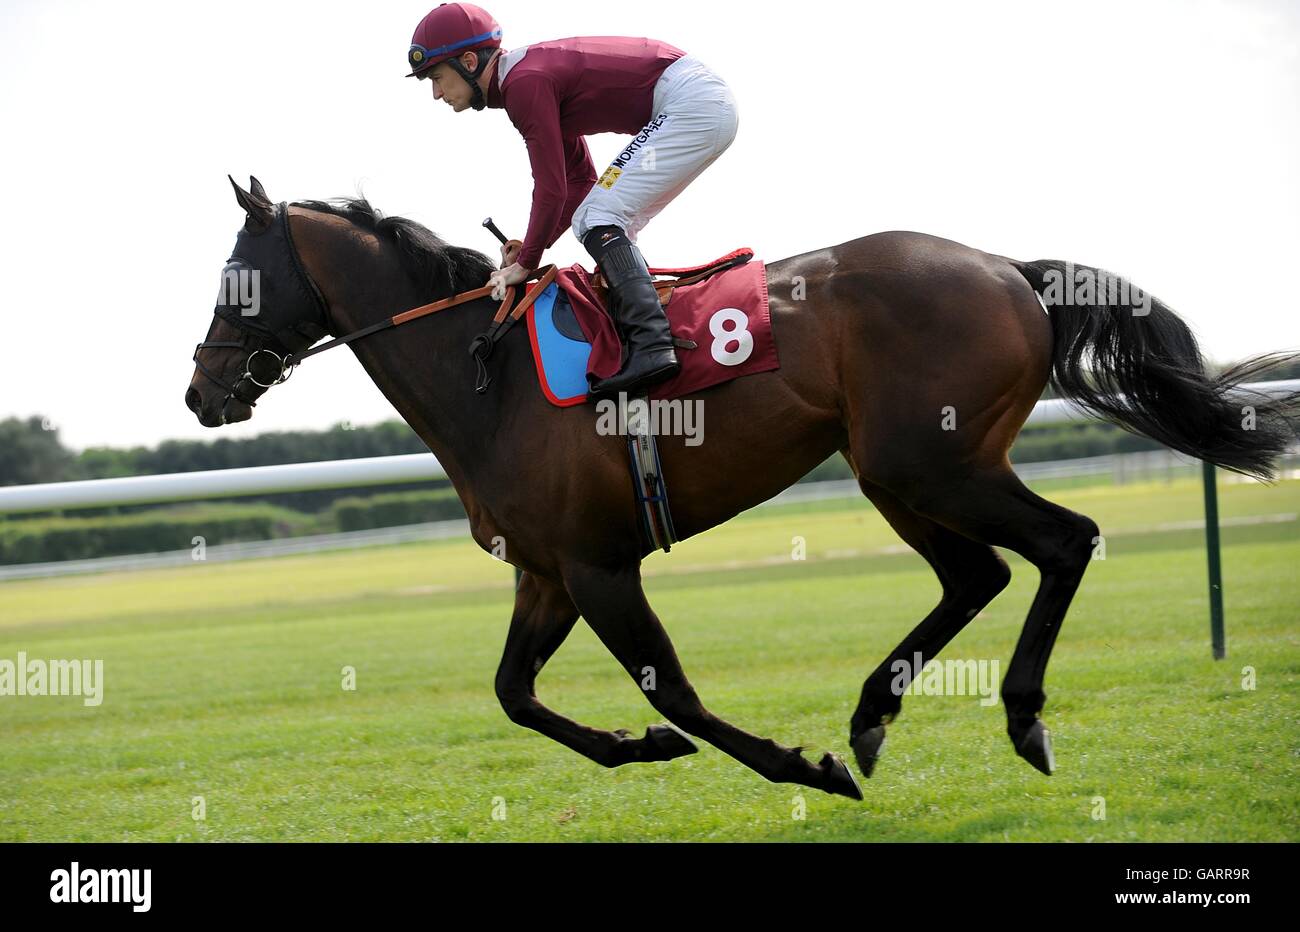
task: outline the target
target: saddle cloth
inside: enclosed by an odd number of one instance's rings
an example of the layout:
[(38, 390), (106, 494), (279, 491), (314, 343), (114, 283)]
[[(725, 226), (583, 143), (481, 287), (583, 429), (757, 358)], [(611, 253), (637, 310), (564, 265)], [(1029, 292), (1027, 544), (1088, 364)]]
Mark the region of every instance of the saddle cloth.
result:
[[(652, 399), (672, 399), (743, 376), (778, 369), (779, 362), (771, 327), (765, 266), (747, 250), (737, 250), (712, 263), (685, 269), (650, 269), (651, 275), (700, 273), (726, 262), (740, 262), (687, 285), (670, 280), (658, 281), (682, 370), (672, 379), (652, 387), (647, 394)], [(606, 293), (598, 275), (575, 265), (561, 271), (527, 311), (528, 328), (541, 391), (554, 406), (573, 406), (587, 401), (589, 381), (614, 375), (623, 365), (623, 348), (604, 300)]]

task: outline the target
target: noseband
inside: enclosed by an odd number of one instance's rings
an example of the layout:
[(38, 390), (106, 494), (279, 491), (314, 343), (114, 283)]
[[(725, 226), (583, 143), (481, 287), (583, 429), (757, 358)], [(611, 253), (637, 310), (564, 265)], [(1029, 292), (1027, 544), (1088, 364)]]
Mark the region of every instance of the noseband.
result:
[[(260, 387), (261, 391), (255, 392), (258, 397), (268, 388), (286, 382), (297, 364), (289, 365), (290, 354), (282, 355), (263, 346), (255, 348), (245, 358), (243, 374), (231, 385), (210, 370), (198, 357), (200, 350), (207, 348), (225, 348), (248, 349), (248, 335), (237, 341), (204, 341), (197, 344), (192, 360), (204, 376), (226, 392), (221, 408), (221, 423), (227, 423), (226, 411), (229, 401), (233, 398), (250, 407), (256, 407), (255, 399), (241, 394), (240, 388), (246, 381)], [(279, 366), (279, 375), (270, 382), (260, 382), (252, 372), (253, 360), (260, 354), (268, 354)]]

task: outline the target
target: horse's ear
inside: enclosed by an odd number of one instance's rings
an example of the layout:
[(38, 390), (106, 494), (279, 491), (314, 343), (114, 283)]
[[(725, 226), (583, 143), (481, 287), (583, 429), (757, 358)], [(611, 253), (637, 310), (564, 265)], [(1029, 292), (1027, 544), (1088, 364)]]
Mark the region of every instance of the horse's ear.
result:
[(259, 180), (254, 176), (250, 176), (250, 191), (255, 197), (259, 198), (269, 204), (271, 202)]
[(252, 179), (253, 192), (245, 191), (228, 175), (236, 196), (237, 202), (247, 212), (246, 228), (253, 230), (266, 228), (271, 224), (274, 218), (274, 209), (257, 179)]

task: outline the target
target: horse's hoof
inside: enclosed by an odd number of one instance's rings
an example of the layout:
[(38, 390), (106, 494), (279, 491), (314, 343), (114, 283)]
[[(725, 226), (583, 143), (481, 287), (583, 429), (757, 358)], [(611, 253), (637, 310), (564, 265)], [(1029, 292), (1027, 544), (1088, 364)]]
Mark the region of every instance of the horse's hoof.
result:
[(655, 750), (650, 760), (669, 760), (698, 752), (698, 747), (687, 735), (671, 724), (655, 724), (647, 727), (645, 738), (646, 743)]
[(859, 767), (865, 777), (869, 778), (879, 757), (886, 735), (885, 725), (879, 725), (868, 729), (852, 739), (851, 745)]
[(823, 788), (829, 793), (843, 795), (855, 800), (862, 801), (863, 797), (860, 787), (849, 769), (837, 755), (827, 752), (819, 762), (819, 768), (826, 773), (826, 784)]
[(1054, 759), (1050, 739), (1050, 734), (1041, 721), (1036, 719), (1015, 748), (1017, 753), (1039, 771), (1050, 776), (1054, 770)]

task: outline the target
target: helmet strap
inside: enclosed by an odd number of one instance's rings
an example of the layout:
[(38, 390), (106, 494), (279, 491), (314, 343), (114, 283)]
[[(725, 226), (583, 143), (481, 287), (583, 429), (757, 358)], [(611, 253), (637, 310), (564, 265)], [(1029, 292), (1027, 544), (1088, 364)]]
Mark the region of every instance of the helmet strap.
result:
[(471, 107), (478, 112), (485, 108), (486, 102), (482, 89), (478, 84), (477, 80), (494, 56), (495, 52), (487, 55), (478, 55), (477, 67), (472, 74), (465, 67), (459, 57), (449, 59), (448, 63), (466, 82), (472, 90)]

